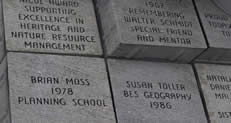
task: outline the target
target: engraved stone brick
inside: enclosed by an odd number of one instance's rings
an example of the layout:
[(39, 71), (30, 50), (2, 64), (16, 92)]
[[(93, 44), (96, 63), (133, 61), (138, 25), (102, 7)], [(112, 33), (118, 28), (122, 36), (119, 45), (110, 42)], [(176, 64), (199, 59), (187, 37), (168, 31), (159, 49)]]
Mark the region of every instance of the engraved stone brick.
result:
[(182, 64), (157, 63), (138, 61), (114, 60), (108, 60), (111, 81), (118, 121), (118, 123), (207, 123), (201, 100), (198, 89), (195, 77), (191, 66)]
[(70, 56), (43, 55), (39, 54), (10, 53), (8, 53), (8, 65), (9, 81), (10, 95), (11, 115), (12, 123), (36, 123), (60, 123), (115, 123), (115, 118), (111, 98), (106, 70), (104, 60), (100, 58), (74, 57)]
[(38, 52), (60, 54), (69, 54), (92, 55), (102, 55), (101, 43), (100, 42), (93, 4), (92, 0), (3, 0), (4, 16), (5, 27), (6, 45), (7, 50), (12, 51), (34, 52)]
[(230, 109), (231, 111), (230, 101), (231, 97), (230, 93), (231, 89), (231, 83), (230, 85), (231, 79), (231, 66), (225, 65), (205, 64), (195, 64), (195, 66), (203, 94), (207, 110), (209, 115), (209, 119), (211, 122), (218, 123), (227, 123), (231, 122), (231, 114)]
[(202, 23), (209, 47), (197, 60), (198, 61), (202, 61), (230, 63), (231, 59), (231, 16), (226, 13), (213, 2), (213, 0), (195, 0), (197, 9), (198, 9), (199, 15)]
[(167, 61), (174, 61), (189, 62), (207, 48), (198, 19), (195, 12), (193, 4), (191, 0), (123, 0), (97, 0), (97, 9), (100, 16), (101, 23), (103, 32), (103, 38), (108, 56), (119, 57), (133, 58), (142, 59), (155, 59)]

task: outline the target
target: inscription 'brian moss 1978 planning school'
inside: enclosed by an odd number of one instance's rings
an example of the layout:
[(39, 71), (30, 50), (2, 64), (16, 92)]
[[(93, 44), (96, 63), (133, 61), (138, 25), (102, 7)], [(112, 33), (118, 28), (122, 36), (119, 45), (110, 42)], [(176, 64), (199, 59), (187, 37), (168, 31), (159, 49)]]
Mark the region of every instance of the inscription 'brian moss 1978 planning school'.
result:
[(10, 97), (11, 117), (13, 123), (33, 123), (34, 120), (37, 123), (76, 123), (78, 122), (83, 123), (115, 123), (115, 117), (114, 113), (106, 70), (104, 60), (100, 58), (95, 58), (64, 56), (18, 53), (8, 53), (8, 65)]

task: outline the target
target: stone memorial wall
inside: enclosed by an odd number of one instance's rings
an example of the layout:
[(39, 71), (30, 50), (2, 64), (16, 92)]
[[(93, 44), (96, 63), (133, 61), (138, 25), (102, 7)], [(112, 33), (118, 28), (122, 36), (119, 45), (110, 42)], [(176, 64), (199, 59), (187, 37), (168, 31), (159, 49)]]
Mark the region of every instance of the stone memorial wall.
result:
[(227, 8), (218, 7), (213, 0), (0, 0), (0, 49), (0, 123), (231, 123), (230, 85), (231, 77), (231, 13), (227, 13)]

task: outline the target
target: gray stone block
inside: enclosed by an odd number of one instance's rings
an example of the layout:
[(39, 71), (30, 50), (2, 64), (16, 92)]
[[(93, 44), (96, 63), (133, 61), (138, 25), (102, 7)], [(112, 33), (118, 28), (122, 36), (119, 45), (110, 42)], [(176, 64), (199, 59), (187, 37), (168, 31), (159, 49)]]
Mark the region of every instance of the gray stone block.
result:
[(3, 58), (5, 59), (1, 62), (3, 63), (0, 63), (0, 123), (10, 123), (9, 116), (9, 104), (8, 99), (9, 101), (8, 95), (8, 91), (7, 76), (6, 66), (7, 66), (6, 62), (6, 58)]
[(231, 37), (231, 30), (230, 32), (231, 26), (231, 16), (227, 14), (221, 9), (211, 0), (195, 0), (196, 4), (205, 34), (207, 38), (207, 40), (209, 47), (207, 51), (203, 53), (200, 57), (198, 57), (197, 61), (213, 62), (218, 63), (216, 62), (226, 63), (230, 63), (231, 59), (231, 41), (230, 43)]
[(108, 56), (117, 57), (133, 58), (142, 59), (158, 59), (168, 61), (174, 61), (189, 62), (207, 48), (198, 19), (195, 12), (193, 4), (191, 0), (167, 0), (169, 1), (157, 0), (153, 1), (147, 0), (97, 0), (97, 9), (100, 16), (103, 34), (103, 38)]
[(229, 0), (222, 0), (224, 1), (217, 0), (213, 0), (218, 6), (226, 12), (226, 13), (231, 15), (231, 7), (230, 9), (231, 1)]
[(231, 96), (230, 97), (231, 86), (230, 81), (231, 83), (231, 66), (224, 65), (206, 64), (195, 64), (196, 69), (201, 88), (203, 93), (205, 102), (209, 117), (211, 123), (227, 123), (231, 122), (231, 114), (230, 110), (231, 110), (230, 102)]
[[(3, 12), (1, 8), (0, 11), (0, 64), (3, 59), (4, 59), (5, 55), (5, 45), (4, 42), (5, 44), (4, 37), (4, 30), (3, 26), (4, 28), (3, 23)], [(2, 7), (2, 0), (0, 0), (0, 7)]]
[(7, 50), (12, 51), (35, 52), (49, 53), (66, 54), (93, 55), (102, 55), (102, 51), (96, 19), (92, 0), (3, 0), (4, 18), (5, 26), (6, 46)]
[(114, 113), (106, 70), (104, 60), (100, 58), (73, 57), (69, 56), (63, 56), (19, 53), (8, 53), (8, 63), (9, 83), (11, 114), (12, 123), (34, 123), (36, 120), (36, 123), (115, 123), (115, 117)]
[(217, 0), (213, 0), (217, 5), (218, 6), (226, 12), (226, 13), (231, 15), (231, 7), (230, 9), (231, 1), (229, 0), (221, 0), (223, 1)]
[(139, 61), (113, 60), (108, 60), (110, 76), (117, 115), (118, 123), (207, 123), (201, 100), (196, 81), (191, 65), (178, 64), (160, 63), (147, 62)]

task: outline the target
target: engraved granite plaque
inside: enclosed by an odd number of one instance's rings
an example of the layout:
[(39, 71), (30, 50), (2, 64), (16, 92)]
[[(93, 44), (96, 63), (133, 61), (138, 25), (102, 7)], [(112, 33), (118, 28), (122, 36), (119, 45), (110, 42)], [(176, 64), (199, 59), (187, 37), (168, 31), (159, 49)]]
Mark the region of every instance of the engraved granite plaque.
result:
[(193, 4), (191, 0), (123, 0), (97, 0), (97, 9), (101, 19), (101, 23), (103, 32), (103, 38), (106, 47), (107, 55), (115, 57), (137, 58), (142, 59), (155, 59), (171, 61), (178, 61), (189, 62), (206, 48), (207, 48), (198, 19), (195, 12)]
[(115, 123), (115, 117), (114, 113), (106, 70), (104, 60), (100, 58), (93, 58), (79, 57), (65, 56), (47, 55), (35, 54), (13, 53), (8, 53), (8, 63), (9, 83), (10, 95), (11, 115), (12, 123)]
[(202, 23), (209, 47), (207, 51), (202, 54), (198, 59), (198, 61), (223, 62), (230, 62), (231, 60), (231, 16), (227, 14), (221, 9), (211, 0), (195, 0), (196, 4), (200, 17)]
[(196, 80), (191, 65), (186, 65), (162, 63), (157, 63), (138, 61), (112, 60), (108, 61), (113, 94), (115, 102), (115, 106), (117, 114), (118, 123), (207, 123), (201, 100), (197, 86)]
[(6, 66), (7, 66), (6, 62), (6, 58), (3, 58), (5, 59), (1, 62), (3, 63), (0, 63), (0, 123), (10, 123), (9, 118), (9, 110), (8, 99), (9, 101), (8, 96), (8, 90), (7, 79), (7, 75)]
[(230, 85), (231, 79), (231, 66), (224, 65), (204, 64), (196, 64), (195, 66), (203, 94), (206, 105), (207, 110), (209, 117), (210, 123), (230, 123), (231, 121), (231, 105), (230, 101), (231, 97), (231, 83)]
[(5, 27), (6, 45), (7, 50), (12, 51), (36, 52), (51, 53), (71, 54), (90, 55), (102, 55), (101, 43), (100, 42), (97, 25), (92, 0), (3, 0), (4, 16)]

